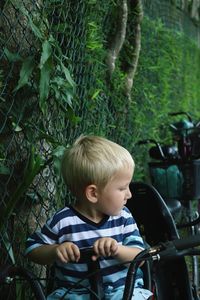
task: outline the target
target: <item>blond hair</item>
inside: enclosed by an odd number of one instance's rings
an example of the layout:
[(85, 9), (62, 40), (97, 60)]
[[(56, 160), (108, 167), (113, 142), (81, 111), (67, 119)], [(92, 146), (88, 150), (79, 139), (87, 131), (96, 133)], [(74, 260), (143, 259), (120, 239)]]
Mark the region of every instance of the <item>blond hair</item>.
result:
[(123, 147), (118, 144), (111, 141), (105, 138), (98, 136), (87, 136), (81, 135), (74, 143), (74, 144), (65, 151), (62, 162), (62, 174), (65, 182), (68, 187), (74, 195), (78, 198), (82, 196), (86, 187), (91, 184), (95, 184), (99, 187), (103, 188), (107, 183), (116, 173), (118, 171), (124, 168), (134, 168), (134, 162), (132, 157), (130, 153)]

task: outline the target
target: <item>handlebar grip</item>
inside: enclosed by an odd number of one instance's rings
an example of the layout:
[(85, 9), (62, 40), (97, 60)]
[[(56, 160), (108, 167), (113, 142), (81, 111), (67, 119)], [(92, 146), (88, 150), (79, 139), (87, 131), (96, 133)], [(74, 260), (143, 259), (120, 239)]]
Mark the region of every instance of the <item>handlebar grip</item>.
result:
[(91, 257), (95, 254), (93, 248), (83, 248), (85, 249), (81, 249), (80, 252), (80, 258), (79, 262), (81, 263), (85, 263), (91, 261)]
[(184, 250), (190, 248), (197, 247), (195, 246), (200, 246), (200, 234), (196, 234), (198, 235), (190, 236), (186, 238), (177, 239), (172, 241), (174, 245), (177, 250)]

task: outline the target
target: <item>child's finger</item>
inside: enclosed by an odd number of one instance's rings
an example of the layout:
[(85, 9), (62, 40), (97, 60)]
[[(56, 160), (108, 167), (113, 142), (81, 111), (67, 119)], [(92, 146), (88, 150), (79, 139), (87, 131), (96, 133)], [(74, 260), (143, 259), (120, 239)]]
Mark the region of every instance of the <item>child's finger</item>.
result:
[(66, 251), (62, 252), (64, 251), (57, 251), (57, 256), (60, 261), (64, 263), (67, 263), (69, 260), (69, 258)]
[(111, 251), (115, 252), (118, 248), (118, 245), (116, 241), (113, 241), (111, 247)]
[(78, 247), (76, 246), (78, 245), (73, 244), (72, 247), (74, 259), (77, 263), (80, 258), (80, 251)]

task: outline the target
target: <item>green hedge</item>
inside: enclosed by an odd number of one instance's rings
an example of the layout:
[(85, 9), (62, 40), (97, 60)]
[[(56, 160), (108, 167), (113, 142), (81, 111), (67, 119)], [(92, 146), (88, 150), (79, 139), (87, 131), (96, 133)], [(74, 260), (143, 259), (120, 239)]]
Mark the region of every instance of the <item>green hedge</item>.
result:
[[(139, 147), (134, 145), (139, 139), (153, 138), (161, 142), (171, 143), (171, 138), (168, 124), (178, 119), (168, 117), (168, 112), (185, 111), (191, 114), (194, 120), (200, 119), (199, 99), (200, 91), (200, 50), (194, 42), (183, 34), (167, 29), (159, 20), (153, 21), (145, 17), (142, 24), (142, 39), (139, 63), (132, 92), (132, 100), (129, 106), (129, 115), (128, 124), (125, 129), (125, 138), (124, 142), (129, 149), (133, 154), (137, 163), (136, 174), (136, 179), (145, 179), (148, 156), (148, 147)], [(122, 92), (120, 97), (120, 81), (124, 74), (118, 68), (118, 76), (115, 77), (115, 86), (113, 92), (116, 103), (120, 106), (126, 105), (126, 100)], [(123, 64), (123, 60), (128, 52), (124, 51), (120, 63)]]

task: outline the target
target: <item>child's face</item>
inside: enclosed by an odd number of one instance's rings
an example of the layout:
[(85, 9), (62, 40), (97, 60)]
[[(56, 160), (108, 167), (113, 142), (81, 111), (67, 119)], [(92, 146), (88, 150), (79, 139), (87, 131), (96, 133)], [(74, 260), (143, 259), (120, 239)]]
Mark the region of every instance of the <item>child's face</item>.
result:
[(98, 210), (102, 213), (108, 215), (118, 215), (121, 210), (126, 203), (129, 198), (131, 198), (132, 195), (129, 188), (129, 185), (132, 179), (133, 173), (133, 169), (131, 166), (130, 168), (126, 168), (116, 173), (112, 180), (108, 182), (104, 188), (98, 191), (97, 211)]

